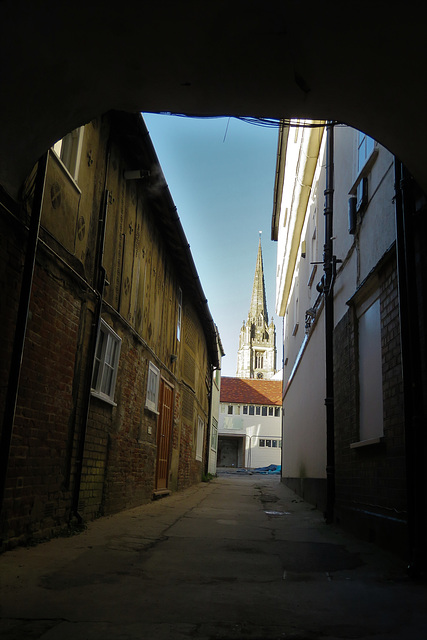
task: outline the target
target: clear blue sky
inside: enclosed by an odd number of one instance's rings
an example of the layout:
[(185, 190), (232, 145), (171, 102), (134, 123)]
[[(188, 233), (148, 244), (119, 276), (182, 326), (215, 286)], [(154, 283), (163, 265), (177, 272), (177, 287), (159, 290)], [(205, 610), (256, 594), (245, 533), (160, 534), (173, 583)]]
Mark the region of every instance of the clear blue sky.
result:
[(273, 317), (276, 327), (278, 353), (277, 364), (280, 369), (282, 357), (281, 335), (282, 319), (275, 315), (275, 280), (277, 243), (271, 241), (271, 224), (278, 132), (277, 128), (261, 127), (235, 119), (221, 118), (205, 119), (143, 113), (144, 118), (192, 252), (193, 257), (212, 316), (218, 328), (226, 355), (222, 361), (222, 375), (235, 376), (236, 372), (239, 331), (249, 311), (260, 231), (262, 231), (262, 246), (269, 318)]

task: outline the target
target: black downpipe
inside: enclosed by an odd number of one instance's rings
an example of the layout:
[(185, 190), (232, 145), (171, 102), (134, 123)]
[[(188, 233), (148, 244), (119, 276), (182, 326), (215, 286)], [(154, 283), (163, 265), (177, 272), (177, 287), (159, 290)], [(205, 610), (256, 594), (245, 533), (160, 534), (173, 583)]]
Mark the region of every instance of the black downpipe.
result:
[(83, 467), (84, 453), (89, 415), (92, 383), (94, 363), (97, 341), (101, 319), (102, 304), (106, 277), (106, 273), (104, 267), (102, 266), (105, 242), (105, 234), (110, 193), (106, 188), (107, 184), (111, 144), (109, 140), (108, 144), (104, 185), (104, 197), (101, 207), (98, 222), (97, 251), (94, 278), (97, 297), (96, 306), (93, 320), (89, 351), (87, 358), (87, 377), (86, 388), (84, 398), (83, 417), (83, 423), (78, 448), (76, 463), (76, 473), (73, 491), (71, 513), (72, 516), (76, 517), (79, 524), (83, 523), (83, 518), (79, 512), (79, 504)]
[(40, 159), (38, 163), (33, 201), (21, 287), (19, 302), (7, 389), (6, 394), (0, 445), (0, 514), (3, 506), (11, 442), (12, 438), (21, 369), (26, 333), (38, 241), (42, 207), (45, 186), (48, 155), (47, 151)]
[(413, 180), (399, 160), (395, 157), (395, 200), (398, 282), (404, 405), (408, 525), (408, 550), (409, 560), (408, 571), (412, 577), (418, 576), (427, 570), (426, 537), (426, 510), (427, 504), (425, 470), (425, 454), (427, 446), (426, 442), (423, 391), (423, 373), (420, 359), (423, 350), (419, 324), (423, 313), (419, 308), (420, 296), (417, 286), (417, 278), (425, 278), (425, 274), (419, 273), (422, 269), (415, 240), (419, 235), (422, 243), (425, 236), (422, 229), (418, 228), (416, 220), (421, 217), (417, 213), (413, 193), (414, 187)]
[(326, 452), (327, 456), (326, 463), (327, 489), (325, 519), (328, 523), (333, 522), (335, 495), (335, 449), (334, 426), (334, 379), (333, 346), (334, 312), (333, 288), (335, 269), (335, 259), (333, 255), (333, 205), (334, 183), (334, 125), (329, 121), (326, 128), (326, 169), (324, 214), (325, 218), (325, 238), (323, 260), (323, 267), (324, 271), (323, 282), (324, 307), (325, 311), (325, 359), (326, 393), (325, 403), (326, 409)]

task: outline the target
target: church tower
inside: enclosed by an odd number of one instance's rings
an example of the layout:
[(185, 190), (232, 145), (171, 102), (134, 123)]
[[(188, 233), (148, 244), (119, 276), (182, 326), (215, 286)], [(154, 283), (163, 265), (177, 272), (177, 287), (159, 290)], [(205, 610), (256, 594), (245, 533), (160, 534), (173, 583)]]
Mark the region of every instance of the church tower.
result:
[(250, 307), (246, 323), (244, 321), (240, 333), (237, 368), (236, 376), (240, 378), (253, 378), (271, 380), (276, 372), (276, 329), (272, 318), (269, 325), (266, 299), (260, 231), (259, 243), (255, 273)]

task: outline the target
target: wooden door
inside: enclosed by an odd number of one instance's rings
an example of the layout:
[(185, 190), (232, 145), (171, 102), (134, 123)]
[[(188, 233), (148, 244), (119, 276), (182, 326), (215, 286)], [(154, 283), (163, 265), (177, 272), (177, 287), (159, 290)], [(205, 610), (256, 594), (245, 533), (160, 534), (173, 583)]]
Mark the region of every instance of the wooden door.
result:
[(159, 393), (159, 413), (157, 435), (157, 454), (156, 477), (156, 490), (167, 489), (168, 481), (170, 452), (172, 428), (173, 416), (173, 388), (161, 378)]

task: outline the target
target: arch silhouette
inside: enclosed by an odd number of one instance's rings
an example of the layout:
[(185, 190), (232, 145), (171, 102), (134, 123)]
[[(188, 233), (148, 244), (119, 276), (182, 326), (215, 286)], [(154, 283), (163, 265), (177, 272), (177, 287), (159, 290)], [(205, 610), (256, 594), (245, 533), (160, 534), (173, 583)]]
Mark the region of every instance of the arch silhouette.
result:
[(71, 4), (48, 0), (42, 6), (28, 0), (6, 0), (1, 4), (0, 47), (2, 98), (0, 108), (0, 184), (15, 198), (24, 178), (40, 155), (56, 140), (75, 127), (112, 108), (130, 111), (166, 111), (197, 115), (239, 115), (276, 118), (286, 117), (327, 118), (345, 122), (370, 134), (399, 156), (426, 191), (427, 174), (424, 148), (427, 142), (426, 89), (427, 48), (424, 43), (427, 5), (409, 1), (397, 11), (393, 6), (361, 0), (354, 6), (331, 1), (321, 3), (274, 0), (268, 3), (218, 2), (145, 2), (133, 0), (121, 4), (76, 0)]

